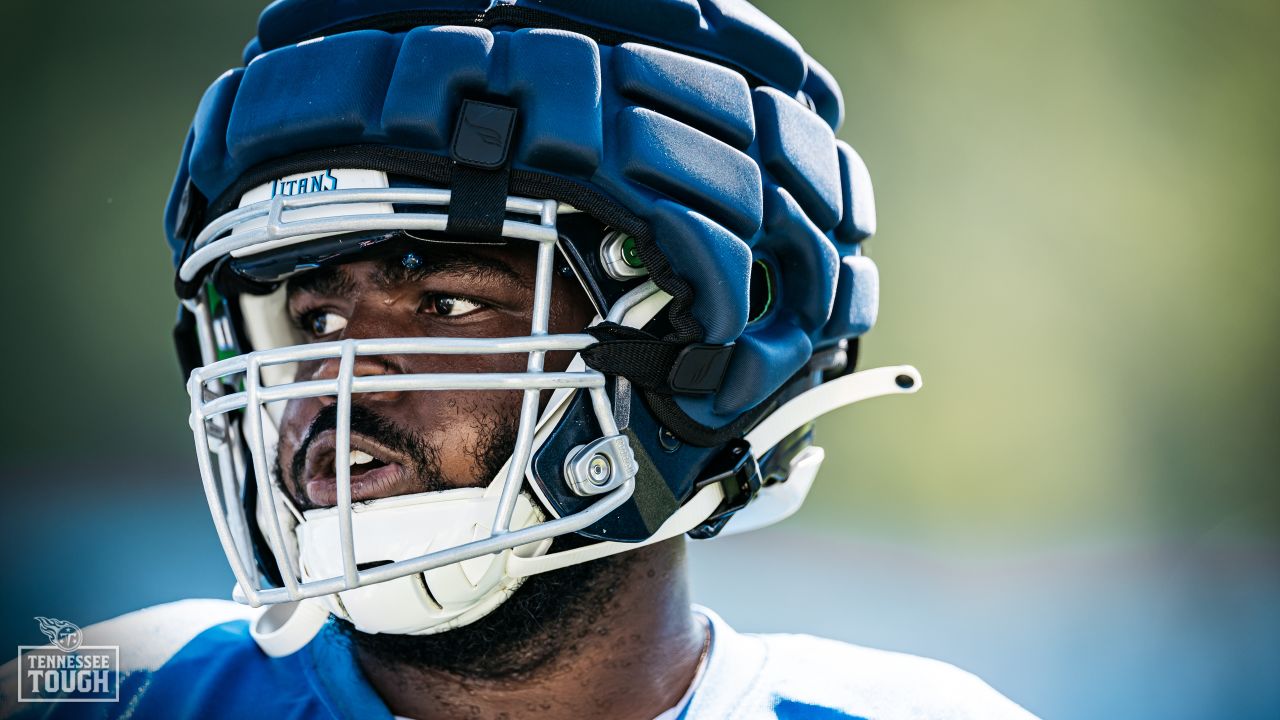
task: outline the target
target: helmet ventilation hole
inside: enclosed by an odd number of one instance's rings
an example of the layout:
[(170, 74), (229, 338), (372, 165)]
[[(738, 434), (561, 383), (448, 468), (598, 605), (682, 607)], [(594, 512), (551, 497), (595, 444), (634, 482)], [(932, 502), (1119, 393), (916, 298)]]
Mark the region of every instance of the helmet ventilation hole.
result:
[(749, 304), (748, 313), (749, 323), (754, 323), (764, 318), (774, 306), (775, 292), (774, 271), (770, 265), (763, 260), (758, 260), (753, 261), (749, 289)]

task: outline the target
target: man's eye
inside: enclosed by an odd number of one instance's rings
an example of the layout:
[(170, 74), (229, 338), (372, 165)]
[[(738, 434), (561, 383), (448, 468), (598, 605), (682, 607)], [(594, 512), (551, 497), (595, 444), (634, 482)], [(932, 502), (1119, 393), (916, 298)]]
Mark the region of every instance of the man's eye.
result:
[(322, 337), (336, 333), (345, 328), (347, 324), (347, 318), (333, 312), (323, 311), (310, 314), (303, 319), (304, 326), (314, 337)]
[(425, 309), (432, 314), (444, 317), (459, 317), (480, 310), (483, 306), (479, 303), (461, 297), (440, 295), (432, 295), (427, 297), (424, 303)]

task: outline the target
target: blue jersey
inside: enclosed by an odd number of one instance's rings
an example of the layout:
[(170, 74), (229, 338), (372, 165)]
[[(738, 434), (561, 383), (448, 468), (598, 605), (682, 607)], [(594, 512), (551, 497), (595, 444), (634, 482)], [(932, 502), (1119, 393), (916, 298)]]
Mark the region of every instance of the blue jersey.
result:
[[(84, 646), (119, 646), (119, 700), (115, 702), (17, 703), (18, 669), (16, 662), (3, 667), (0, 716), (22, 718), (81, 718), (274, 720), (348, 718), (392, 720), (392, 715), (363, 677), (344, 639), (330, 626), (300, 651), (280, 659), (264, 655), (249, 634), (249, 622), (256, 612), (227, 601), (194, 600), (153, 607), (84, 629)], [(687, 704), (679, 713), (680, 720), (744, 719), (751, 720), (1035, 720), (1032, 716), (974, 676), (941, 662), (801, 635), (754, 635), (737, 633), (713, 612), (698, 608), (710, 621), (712, 641), (707, 663)]]

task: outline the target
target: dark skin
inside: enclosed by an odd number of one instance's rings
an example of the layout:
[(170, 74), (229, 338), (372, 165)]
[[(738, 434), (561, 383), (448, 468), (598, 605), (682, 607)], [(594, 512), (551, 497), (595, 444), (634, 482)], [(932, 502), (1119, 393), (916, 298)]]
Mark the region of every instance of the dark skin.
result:
[[(412, 718), (535, 718), (543, 720), (595, 717), (648, 720), (677, 703), (692, 681), (706, 642), (706, 630), (690, 609), (683, 540), (678, 538), (566, 571), (558, 578), (531, 578), (503, 608), (469, 626), (427, 638), (367, 636), (349, 630), (356, 656), (367, 679), (394, 714)], [(515, 242), (505, 246), (424, 246), (414, 250), (422, 264), (406, 269), (401, 254), (354, 262), (299, 278), (290, 283), (288, 312), (310, 343), (350, 338), (443, 336), (470, 337), (524, 336), (529, 332), (537, 259), (528, 244)], [(356, 395), (353, 404), (352, 447), (372, 459), (352, 467), (352, 494), (356, 501), (441, 489), (484, 486), (492, 480), (496, 457), (506, 458), (519, 409), (520, 393), (505, 391), (395, 392)], [(293, 401), (286, 407), (281, 428), (279, 467), (282, 482), (300, 508), (334, 506), (333, 429), (323, 421), (334, 398)], [(457, 356), (408, 355), (358, 359), (355, 375), (456, 372), (517, 372), (525, 370), (525, 355)], [(553, 285), (551, 333), (578, 332), (595, 314), (577, 282), (557, 277)], [(503, 611), (540, 612), (538, 621), (523, 620), (529, 631), (503, 648)], [(446, 663), (450, 635), (480, 648), (481, 663)], [(298, 380), (334, 377), (337, 360), (300, 365)], [(545, 362), (547, 370), (562, 370), (570, 361), (569, 353), (551, 353)], [(520, 595), (542, 592), (551, 603), (519, 603)]]

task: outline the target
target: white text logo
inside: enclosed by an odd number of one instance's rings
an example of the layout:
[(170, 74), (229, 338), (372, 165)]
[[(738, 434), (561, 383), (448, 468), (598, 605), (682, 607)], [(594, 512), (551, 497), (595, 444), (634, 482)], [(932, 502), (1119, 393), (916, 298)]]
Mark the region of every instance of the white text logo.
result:
[(35, 619), (50, 644), (42, 646), (18, 646), (18, 658), (20, 681), (18, 697), (19, 702), (117, 702), (119, 698), (119, 646), (85, 646), (83, 632), (75, 624), (62, 620), (40, 616)]

